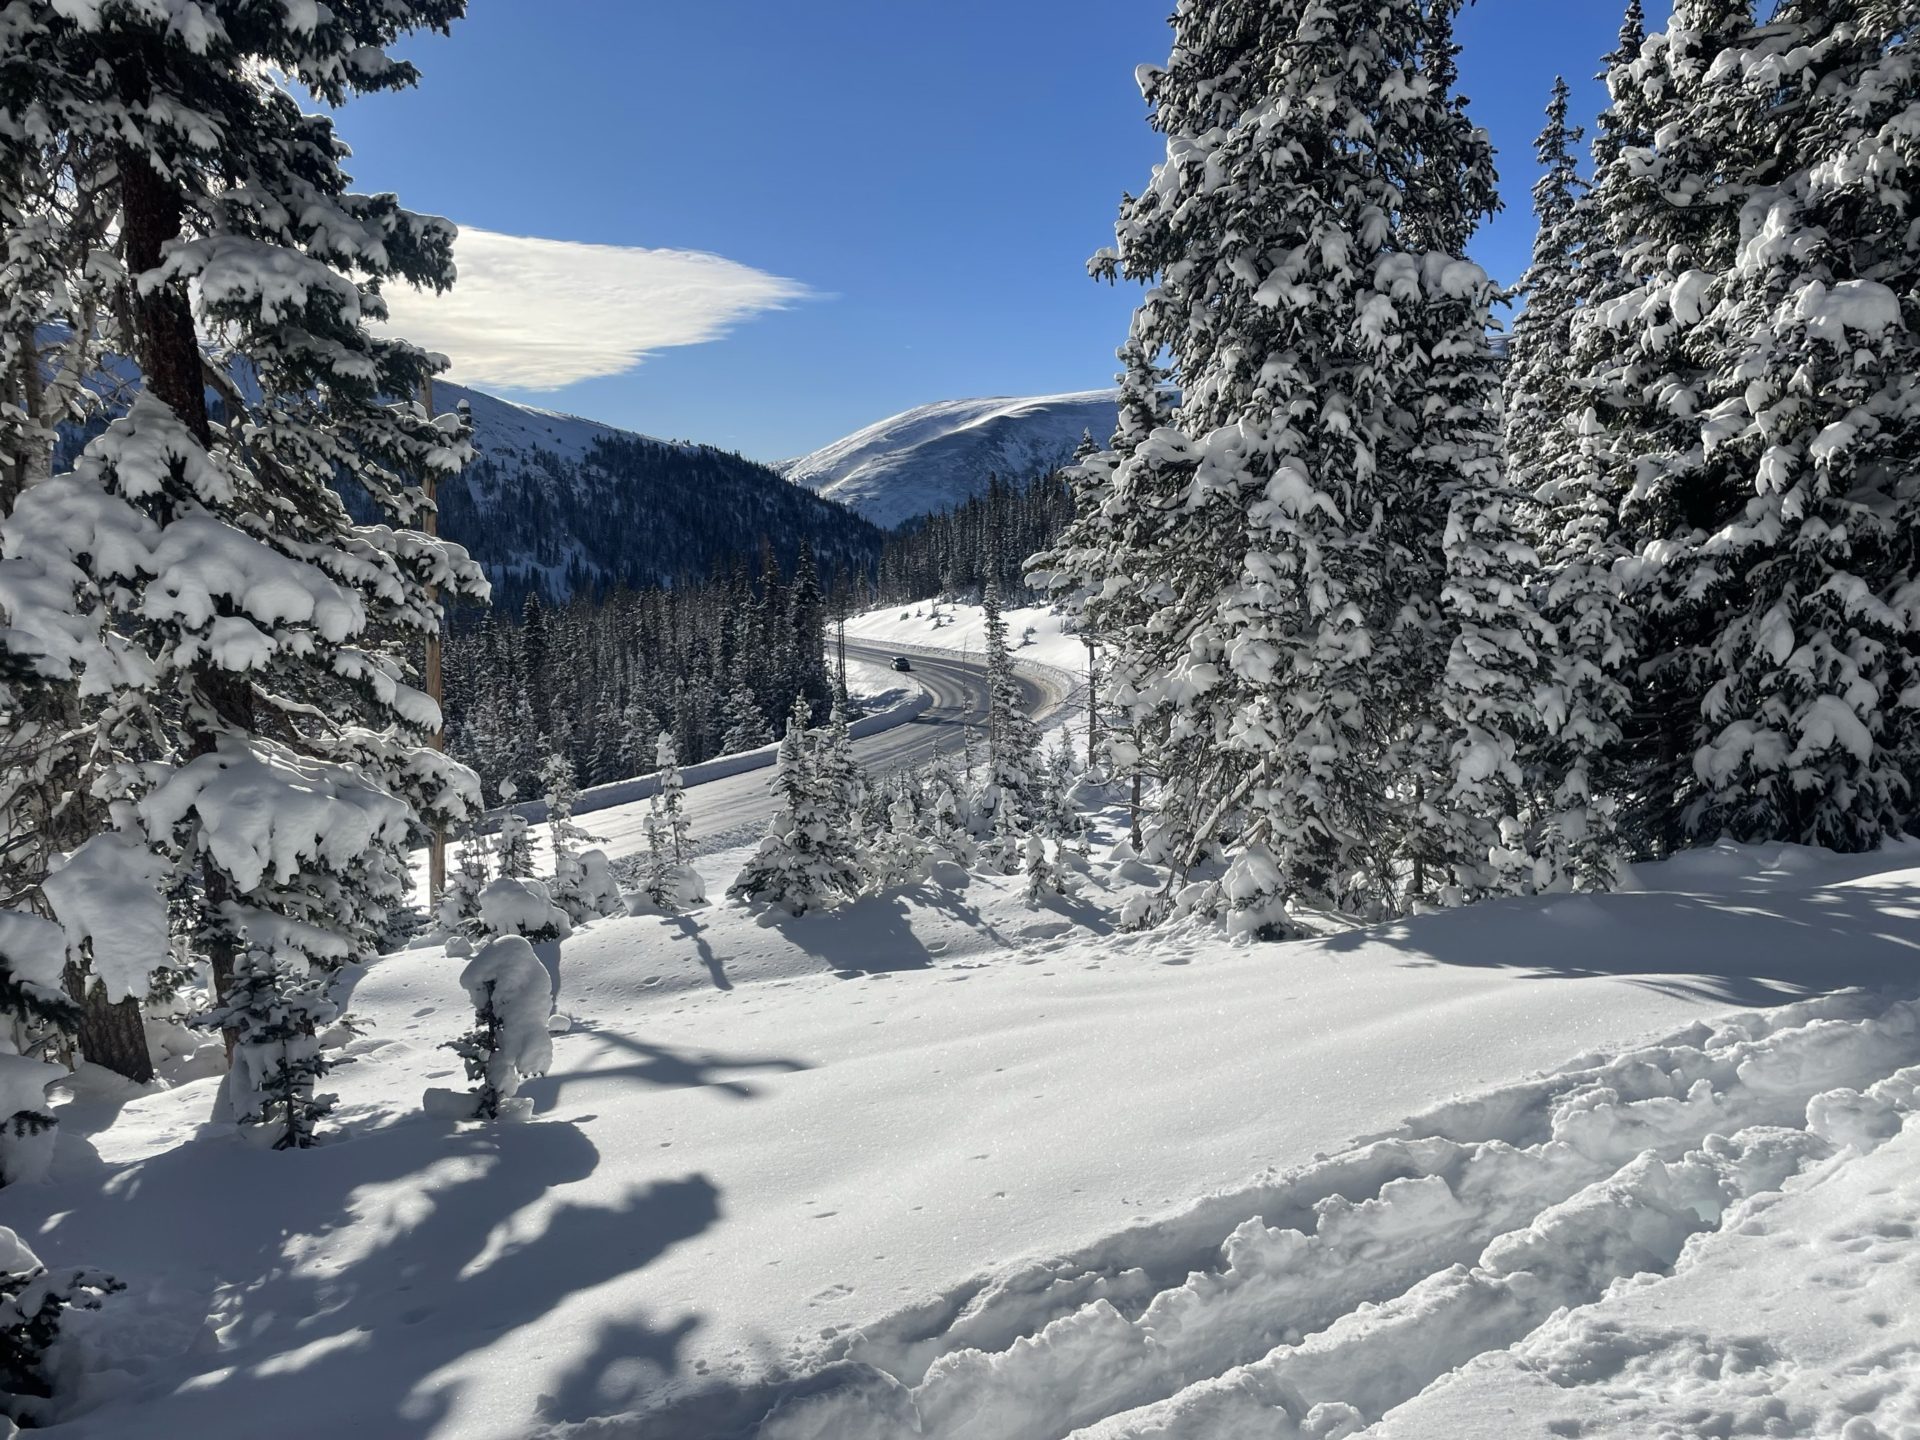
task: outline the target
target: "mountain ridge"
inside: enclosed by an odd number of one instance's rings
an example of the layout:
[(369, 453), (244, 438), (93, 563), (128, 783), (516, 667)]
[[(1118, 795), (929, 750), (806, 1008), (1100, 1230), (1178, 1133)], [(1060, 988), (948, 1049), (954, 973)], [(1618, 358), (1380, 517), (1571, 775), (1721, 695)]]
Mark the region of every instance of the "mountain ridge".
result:
[(1034, 479), (1064, 462), (1087, 433), (1104, 445), (1117, 421), (1118, 391), (1102, 390), (1025, 397), (998, 396), (933, 402), (892, 415), (799, 459), (781, 462), (776, 468), (797, 486), (840, 503), (883, 528), (896, 528), (921, 516), (950, 509), (985, 491), (990, 474), (1018, 482)]

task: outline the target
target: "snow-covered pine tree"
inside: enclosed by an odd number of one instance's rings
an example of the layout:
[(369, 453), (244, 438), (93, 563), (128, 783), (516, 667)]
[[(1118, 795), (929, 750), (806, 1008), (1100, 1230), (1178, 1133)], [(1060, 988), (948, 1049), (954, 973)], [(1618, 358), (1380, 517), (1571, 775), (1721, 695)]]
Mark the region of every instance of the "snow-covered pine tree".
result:
[(1920, 38), (1914, 6), (1835, 0), (1784, 0), (1762, 26), (1735, 33), (1740, 6), (1679, 5), (1666, 48), (1706, 68), (1677, 69), (1678, 132), (1706, 164), (1686, 178), (1732, 188), (1738, 216), (1737, 246), (1700, 254), (1674, 282), (1669, 305), (1682, 325), (1697, 293), (1711, 305), (1698, 328), (1718, 349), (1700, 392), (1683, 504), (1692, 519), (1701, 489), (1718, 508), (1698, 516), (1698, 564), (1662, 587), (1672, 606), (1704, 588), (1718, 602), (1698, 641), (1698, 751), (1690, 758), (1695, 786), (1683, 820), (1689, 834), (1870, 849), (1911, 826), (1920, 767), (1920, 479), (1920, 237), (1912, 218), (1920, 178)]
[(225, 1085), (225, 1104), (236, 1122), (275, 1128), (274, 1150), (311, 1146), (319, 1122), (332, 1112), (336, 1096), (316, 1093), (316, 1085), (334, 1066), (320, 1044), (320, 1031), (342, 1015), (333, 995), (331, 971), (252, 946), (242, 953), (230, 987), (195, 1024), (231, 1034), (235, 1046)]
[(528, 820), (515, 807), (519, 788), (510, 780), (502, 782), (499, 790), (502, 806), (494, 843), (494, 863), (499, 879), (531, 879), (536, 871)]
[(1530, 265), (1518, 287), (1526, 303), (1513, 325), (1504, 377), (1503, 430), (1507, 471), (1516, 486), (1529, 495), (1550, 484), (1563, 465), (1573, 423), (1584, 403), (1571, 368), (1572, 320), (1582, 301), (1583, 217), (1592, 213), (1580, 203), (1586, 191), (1575, 154), (1585, 132), (1569, 120), (1570, 89), (1563, 76), (1556, 80), (1534, 153), (1544, 172), (1532, 191), (1536, 229)]
[[(1727, 51), (1753, 24), (1750, 0), (1677, 0), (1669, 30), (1635, 45), (1638, 14), (1631, 11), (1608, 76), (1612, 102), (1601, 123), (1592, 201), (1607, 236), (1582, 282), (1588, 298), (1573, 324), (1577, 381), (1591, 394), (1573, 500), (1589, 531), (1580, 540), (1593, 565), (1607, 564), (1624, 602), (1609, 614), (1602, 597), (1587, 600), (1594, 637), (1574, 649), (1604, 680), (1624, 671), (1633, 697), (1620, 714), (1619, 777), (1604, 777), (1620, 798), (1623, 840), (1637, 854), (1660, 854), (1691, 842), (1697, 833), (1687, 820), (1703, 793), (1693, 762), (1708, 733), (1703, 708), (1716, 679), (1710, 653), (1732, 575), (1709, 538), (1741, 510), (1751, 481), (1709, 458), (1702, 434), (1715, 372), (1732, 360), (1728, 339), (1715, 318), (1717, 277), (1727, 273), (1741, 244), (1741, 211), (1755, 165), (1769, 166), (1723, 85), (1706, 83)], [(1603, 530), (1609, 504), (1617, 518), (1617, 538)], [(1604, 647), (1632, 647), (1624, 658)]]
[[(1150, 851), (1171, 862), (1177, 878), (1221, 838), (1269, 850), (1275, 896), (1241, 896), (1241, 907), (1273, 916), (1280, 901), (1307, 894), (1365, 913), (1400, 901), (1403, 825), (1414, 776), (1437, 765), (1440, 724), (1412, 710), (1437, 696), (1455, 623), (1441, 611), (1443, 519), (1459, 488), (1489, 483), (1453, 430), (1487, 420), (1452, 410), (1488, 381), (1485, 336), (1468, 333), (1488, 283), (1457, 257), (1467, 231), (1492, 200), (1486, 143), (1451, 92), (1451, 1), (1338, 5), (1319, 0), (1181, 6), (1171, 60), (1142, 79), (1168, 154), (1149, 187), (1123, 205), (1116, 249), (1097, 261), (1097, 273), (1149, 284), (1128, 343), (1132, 395), (1156, 394), (1165, 353), (1181, 403), (1115, 464), (1102, 510), (1112, 521), (1102, 543), (1121, 552), (1091, 568), (1135, 587), (1151, 611), (1113, 635), (1115, 700), (1124, 706), (1143, 767), (1161, 779)], [(1405, 758), (1408, 736), (1422, 737), (1424, 753)]]
[(690, 863), (692, 857), (691, 822), (686, 809), (683, 781), (672, 732), (661, 731), (657, 737), (654, 760), (660, 788), (652, 799), (646, 819), (648, 852), (642, 888), (653, 905), (669, 913), (679, 911), (706, 900), (703, 882)]
[(919, 818), (911, 792), (903, 785), (895, 788), (886, 812), (885, 822), (874, 834), (866, 862), (873, 889), (881, 891), (926, 880), (932, 854), (929, 843), (920, 833)]
[(427, 1098), (430, 1110), (468, 1118), (491, 1120), (506, 1112), (531, 1108), (528, 1100), (515, 1098), (523, 1080), (544, 1074), (553, 1062), (549, 1022), (554, 1010), (550, 975), (525, 937), (509, 934), (487, 941), (463, 970), (460, 981), (476, 1008), (474, 1029), (445, 1045), (462, 1059), (468, 1080), (475, 1082), (475, 1090), (466, 1096), (431, 1090)]
[[(1581, 180), (1573, 150), (1582, 133), (1568, 122), (1568, 87), (1557, 80), (1535, 152), (1545, 171), (1533, 193), (1537, 227), (1531, 266), (1522, 282), (1527, 308), (1515, 322), (1504, 384), (1507, 465), (1516, 490), (1526, 497), (1526, 513), (1541, 572), (1540, 614), (1555, 632), (1553, 703), (1542, 708), (1547, 731), (1534, 749), (1529, 780), (1538, 810), (1531, 829), (1508, 863), (1529, 866), (1537, 889), (1605, 889), (1615, 882), (1619, 860), (1615, 816), (1621, 776), (1622, 721), (1632, 700), (1628, 682), (1636, 632), (1613, 573), (1626, 548), (1606, 467), (1593, 464), (1588, 451), (1600, 424), (1576, 368), (1574, 327), (1581, 310), (1607, 298), (1621, 271), (1601, 222), (1600, 199)], [(1634, 0), (1608, 74), (1636, 59), (1645, 30)], [(1595, 148), (1597, 158), (1615, 156), (1622, 142), (1621, 120), (1609, 109)]]
[(1039, 833), (1027, 836), (1024, 842), (1023, 866), (1026, 879), (1025, 899), (1029, 907), (1036, 907), (1049, 897), (1061, 895), (1065, 890), (1065, 884), (1055, 852), (1050, 852), (1049, 842)]
[(804, 693), (796, 697), (781, 744), (771, 790), (778, 804), (766, 837), (729, 888), (729, 897), (781, 907), (797, 917), (859, 892), (863, 878), (850, 853), (848, 836), (835, 834), (816, 768), (818, 740), (807, 728), (813, 706)]
[(1522, 538), (1521, 495), (1504, 474), (1501, 457), (1499, 363), (1489, 338), (1499, 289), (1463, 252), (1476, 224), (1497, 206), (1491, 146), (1455, 95), (1454, 0), (1435, 0), (1416, 65), (1430, 101), (1412, 120), (1420, 166), (1408, 192), (1403, 232), (1417, 253), (1382, 261), (1376, 277), (1401, 306), (1407, 347), (1421, 362), (1404, 386), (1414, 425), (1413, 446), (1381, 473), (1387, 565), (1401, 594), (1398, 614), (1375, 661), (1380, 670), (1411, 679), (1400, 695), (1401, 731), (1395, 751), (1411, 769), (1396, 777), (1402, 819), (1396, 866), (1410, 869), (1394, 902), (1464, 897), (1531, 883), (1531, 878), (1491, 864), (1537, 824), (1530, 773), (1556, 703), (1551, 630), (1534, 610), (1538, 559)]
[[(2, 643), (20, 667), (124, 705), (137, 696), (166, 753), (104, 777), (116, 829), (191, 860), (200, 873), (197, 937), (212, 958), (220, 1016), (235, 1042), (235, 1099), (242, 1113), (266, 1114), (260, 1095), (288, 1096), (283, 1139), (306, 1143), (312, 1064), (285, 1032), (322, 1024), (326, 973), (346, 959), (369, 955), (408, 882), (406, 855), (415, 820), (459, 824), (478, 798), (470, 774), (426, 745), (439, 715), (410, 679), (403, 646), (440, 623), (432, 593), (485, 595), (485, 579), (459, 549), (420, 534), (421, 476), (457, 470), (470, 448), (457, 420), (427, 416), (412, 400), (436, 359), (373, 330), (388, 282), (443, 288), (453, 280), (450, 225), (350, 191), (329, 117), (301, 113), (282, 76), (329, 104), (413, 83), (417, 72), (387, 49), (415, 29), (445, 29), (462, 11), (460, 0), (399, 0), (369, 9), (229, 8), (185, 26), (172, 9), (140, 6), (22, 7), (8, 33), (10, 83), (0, 101), (9, 162), (35, 166), (103, 212), (117, 248), (83, 257), (113, 288), (96, 321), (101, 347), (135, 359), (141, 384), (127, 412), (88, 445), (74, 471), (29, 486), (0, 527)], [(333, 487), (350, 480), (391, 523), (355, 525)]]
[(921, 786), (926, 800), (919, 813), (919, 834), (944, 855), (961, 863), (970, 863), (973, 852), (970, 821), (964, 802), (965, 784), (943, 757), (935, 761), (925, 770)]
[(844, 701), (836, 695), (831, 709), (828, 723), (819, 736), (815, 760), (816, 779), (827, 814), (836, 834), (851, 842), (856, 829), (856, 819), (864, 807), (868, 785), (865, 772), (854, 755)]
[(757, 749), (771, 742), (772, 733), (750, 685), (740, 679), (729, 690), (724, 706), (722, 718), (724, 728), (720, 753), (735, 754)]
[(670, 732), (662, 731), (656, 741), (655, 763), (659, 779), (658, 797), (665, 835), (666, 858), (674, 865), (685, 865), (692, 857), (691, 821), (686, 809), (684, 784), (675, 743)]
[(547, 807), (547, 817), (554, 859), (553, 881), (549, 889), (554, 902), (566, 911), (571, 922), (578, 924), (601, 913), (589, 892), (582, 858), (587, 842), (598, 839), (572, 818), (578, 794), (573, 765), (566, 755), (554, 753), (543, 762), (541, 778)]
[(989, 694), (987, 768), (980, 790), (980, 812), (991, 818), (993, 835), (1001, 839), (1026, 836), (1044, 816), (1046, 800), (1038, 731), (1028, 715), (1007, 642), (1007, 627), (997, 582), (989, 578), (984, 594), (985, 656)]
[(78, 1028), (79, 1008), (61, 985), (68, 951), (66, 935), (56, 922), (24, 910), (0, 910), (0, 1027), (0, 1052), (26, 1056), (44, 1053), (57, 1047)]
[(48, 1401), (54, 1396), (54, 1377), (48, 1360), (69, 1311), (98, 1309), (103, 1296), (126, 1289), (125, 1285), (104, 1272), (87, 1268), (50, 1272), (14, 1231), (0, 1226), (0, 1415), (27, 1427), (53, 1418)]
[(438, 916), (441, 929), (451, 936), (469, 934), (479, 914), (479, 896), (491, 879), (487, 848), (478, 828), (470, 823), (457, 850), (456, 863), (442, 896)]

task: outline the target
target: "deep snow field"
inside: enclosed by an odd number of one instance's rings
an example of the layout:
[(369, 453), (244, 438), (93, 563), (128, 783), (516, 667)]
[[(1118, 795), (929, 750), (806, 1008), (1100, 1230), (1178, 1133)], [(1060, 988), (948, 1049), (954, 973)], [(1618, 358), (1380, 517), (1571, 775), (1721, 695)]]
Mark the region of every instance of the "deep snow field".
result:
[[(208, 1120), (217, 1082), (207, 1053), (174, 1062), (168, 1087), (139, 1095), (92, 1071), (73, 1082), (50, 1183), (0, 1193), (0, 1216), (52, 1264), (102, 1265), (130, 1287), (72, 1325), (82, 1410), (50, 1435), (154, 1440), (756, 1436), (763, 1440), (1331, 1437), (1792, 1436), (1911, 1440), (1920, 1430), (1920, 1124), (1907, 1123), (1920, 1077), (1920, 845), (1847, 860), (1803, 850), (1719, 848), (1639, 871), (1627, 894), (1500, 903), (1287, 945), (1240, 945), (1198, 928), (1115, 935), (1103, 919), (1149, 872), (1127, 856), (1108, 816), (1074, 896), (1029, 909), (1021, 882), (941, 870), (930, 884), (796, 921), (731, 908), (595, 922), (564, 945), (560, 1009), (571, 1018), (527, 1121), (460, 1125), (421, 1112), (424, 1090), (459, 1082), (446, 1042), (468, 1021), (456, 962), (436, 947), (391, 955), (354, 977), (338, 1114), (323, 1147), (275, 1154)], [(714, 895), (740, 862), (737, 850), (701, 862)]]

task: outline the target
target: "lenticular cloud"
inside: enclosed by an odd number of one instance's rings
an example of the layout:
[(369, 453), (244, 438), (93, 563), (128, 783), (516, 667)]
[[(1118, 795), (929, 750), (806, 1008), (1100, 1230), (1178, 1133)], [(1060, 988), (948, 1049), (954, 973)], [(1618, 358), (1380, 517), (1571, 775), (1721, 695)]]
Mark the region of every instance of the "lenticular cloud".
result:
[(531, 390), (551, 390), (581, 380), (627, 372), (656, 350), (712, 341), (755, 313), (787, 306), (812, 294), (804, 284), (704, 252), (615, 246), (509, 235), (463, 228), (455, 245), (460, 278), (452, 291), (440, 296), (398, 287), (388, 293), (393, 328), (410, 340), (450, 356), (456, 380)]

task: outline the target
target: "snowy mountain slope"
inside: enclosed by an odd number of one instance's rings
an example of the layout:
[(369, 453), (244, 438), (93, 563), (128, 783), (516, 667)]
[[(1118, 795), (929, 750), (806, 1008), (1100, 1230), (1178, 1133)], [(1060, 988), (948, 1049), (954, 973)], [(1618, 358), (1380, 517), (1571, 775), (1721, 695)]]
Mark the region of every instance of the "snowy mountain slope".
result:
[(802, 539), (812, 542), (824, 575), (843, 567), (861, 568), (877, 554), (880, 536), (867, 522), (827, 500), (793, 489), (774, 469), (710, 446), (656, 439), (584, 418), (529, 407), (449, 383), (436, 392), (437, 408), (466, 399), (472, 407), (479, 458), (458, 481), (442, 488), (442, 529), (480, 559), (497, 585), (496, 604), (516, 606), (526, 591), (537, 587), (548, 600), (619, 583), (638, 586), (709, 574), (717, 562), (755, 554), (766, 541), (789, 563)]
[[(796, 489), (773, 468), (729, 452), (691, 442), (670, 442), (586, 418), (528, 406), (461, 385), (440, 383), (434, 397), (436, 410), (450, 410), (464, 400), (471, 406), (478, 458), (465, 474), (441, 488), (441, 529), (482, 563), (496, 586), (495, 605), (516, 610), (527, 592), (536, 588), (550, 602), (622, 583), (636, 587), (709, 574), (717, 561), (756, 556), (766, 542), (789, 564), (802, 539), (812, 542), (823, 574), (862, 568), (877, 555), (881, 536), (867, 521), (830, 501)], [(107, 414), (117, 413), (137, 390), (138, 369), (123, 357), (109, 356), (89, 386), (103, 398)], [(55, 456), (56, 469), (66, 467), (106, 422), (103, 416), (86, 426), (64, 429)], [(349, 494), (348, 503), (366, 520), (371, 515)], [(255, 389), (247, 375), (235, 374), (243, 391)]]
[(880, 526), (892, 528), (920, 515), (943, 511), (984, 490), (989, 474), (1020, 480), (1031, 479), (1067, 459), (1087, 432), (1103, 444), (1116, 426), (1117, 391), (1096, 391), (1040, 397), (957, 400), (926, 405), (886, 419), (781, 468), (792, 482), (844, 504)]
[[(1588, 1393), (1533, 1383), (1522, 1419), (1476, 1429), (1399, 1422), (1428, 1382), (1552, 1343), (1555, 1308), (1601, 1301), (1616, 1280), (1685, 1271), (1801, 1176), (1851, 1176), (1852, 1213), (1795, 1222), (1846, 1229), (1811, 1255), (1821, 1268), (1917, 1254), (1910, 1221), (1847, 1154), (1911, 1110), (1920, 1012), (1894, 995), (1824, 993), (1846, 984), (1915, 989), (1920, 849), (1843, 859), (1805, 850), (1723, 848), (1644, 869), (1620, 895), (1506, 902), (1285, 946), (1237, 945), (1199, 928), (1115, 936), (1099, 920), (1140, 864), (1113, 853), (1111, 827), (1082, 868), (1084, 895), (1027, 908), (1018, 881), (961, 872), (796, 922), (731, 908), (597, 921), (563, 945), (561, 1007), (573, 1017), (527, 1123), (459, 1127), (420, 1113), (420, 1092), (460, 1081), (444, 1043), (469, 1021), (456, 961), (434, 948), (393, 955), (358, 974), (350, 1009), (373, 1027), (346, 1044), (334, 1138), (294, 1157), (201, 1129), (219, 1079), (211, 1062), (138, 1094), (89, 1071), (76, 1078), (49, 1184), (8, 1188), (0, 1212), (51, 1264), (101, 1263), (131, 1288), (73, 1324), (86, 1393), (50, 1437), (254, 1440), (269, 1409), (284, 1440), (693, 1440), (932, 1440), (1220, 1440), (1245, 1435), (1347, 1437), (1382, 1419), (1394, 1440), (1655, 1432), (1610, 1429), (1612, 1353), (1651, 1394), (1697, 1354), (1681, 1327), (1635, 1322), (1636, 1354), (1610, 1350), (1607, 1324), (1583, 1325), (1570, 1374)], [(1899, 1318), (1897, 1292), (1844, 1309), (1849, 1359), (1871, 1361), (1874, 1311)], [(712, 894), (740, 861), (738, 851), (701, 862)], [(1759, 1392), (1766, 1377), (1726, 1366), (1723, 1390)], [(1814, 1424), (1700, 1433), (1841, 1435)], [(1820, 1355), (1799, 1350), (1811, 1404)], [(1874, 1419), (1906, 1421), (1890, 1388)], [(1758, 1308), (1737, 1318), (1743, 1335), (1772, 1323)]]

